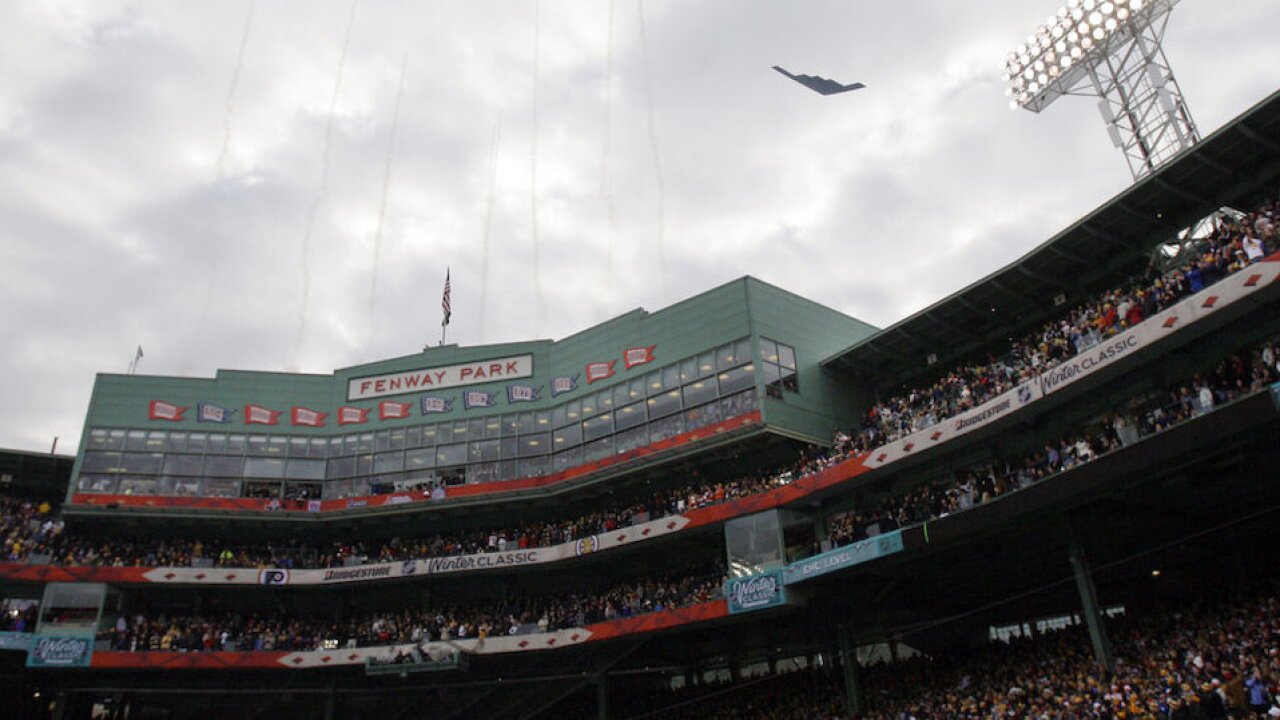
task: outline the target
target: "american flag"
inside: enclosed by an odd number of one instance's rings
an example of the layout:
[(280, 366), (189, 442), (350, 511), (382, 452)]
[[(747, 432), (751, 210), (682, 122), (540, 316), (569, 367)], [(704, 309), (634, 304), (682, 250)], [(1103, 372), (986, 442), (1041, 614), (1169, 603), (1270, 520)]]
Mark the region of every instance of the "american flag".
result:
[(442, 307), (443, 315), (442, 326), (448, 326), (451, 315), (451, 293), (450, 272), (447, 268), (442, 300)]

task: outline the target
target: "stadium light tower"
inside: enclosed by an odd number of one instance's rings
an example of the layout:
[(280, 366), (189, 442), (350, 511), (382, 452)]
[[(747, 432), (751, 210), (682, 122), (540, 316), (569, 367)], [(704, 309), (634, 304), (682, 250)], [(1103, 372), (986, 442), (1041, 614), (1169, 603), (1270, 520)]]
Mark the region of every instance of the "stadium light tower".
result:
[(1169, 15), (1178, 0), (1070, 0), (1011, 53), (1003, 66), (1011, 109), (1024, 108), (1038, 113), (1064, 94), (1100, 97), (1098, 105), (1114, 145), (1123, 151), (1134, 179), (1141, 179), (1171, 157), (1196, 143), (1200, 137), (1161, 46)]

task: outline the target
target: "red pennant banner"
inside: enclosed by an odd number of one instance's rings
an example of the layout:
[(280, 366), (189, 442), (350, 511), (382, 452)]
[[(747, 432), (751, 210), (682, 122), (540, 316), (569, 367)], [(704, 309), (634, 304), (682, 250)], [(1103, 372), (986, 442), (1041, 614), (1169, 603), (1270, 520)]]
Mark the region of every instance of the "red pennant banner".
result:
[(149, 419), (154, 420), (183, 421), (183, 414), (188, 408), (183, 406), (179, 406), (168, 402), (157, 400), (151, 400), (149, 404)]
[(380, 420), (409, 418), (412, 404), (408, 402), (388, 401), (381, 401), (378, 406)]
[(344, 406), (339, 408), (338, 413), (338, 425), (357, 424), (361, 424), (366, 422), (368, 417), (369, 409), (349, 406)]
[(325, 420), (327, 413), (319, 412), (308, 408), (295, 406), (291, 408), (291, 417), (292, 425), (297, 426), (321, 427), (325, 425)]
[(597, 362), (589, 363), (585, 368), (586, 377), (588, 384), (614, 376), (614, 368), (617, 361), (608, 361), (606, 362)]
[(654, 354), (655, 345), (651, 345), (646, 347), (638, 347), (628, 348), (623, 351), (623, 360), (626, 369), (651, 362), (655, 359)]
[(244, 409), (244, 420), (245, 424), (253, 424), (276, 425), (281, 412), (264, 407), (251, 404), (247, 404)]

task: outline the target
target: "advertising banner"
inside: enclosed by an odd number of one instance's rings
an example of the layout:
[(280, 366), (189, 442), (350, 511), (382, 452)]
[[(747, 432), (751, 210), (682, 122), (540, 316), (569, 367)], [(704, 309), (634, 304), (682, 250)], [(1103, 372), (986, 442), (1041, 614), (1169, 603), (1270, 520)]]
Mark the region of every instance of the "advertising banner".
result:
[(46, 668), (89, 667), (92, 658), (94, 638), (90, 636), (44, 635), (34, 635), (28, 652), (27, 667)]
[(758, 610), (779, 606), (785, 603), (785, 594), (782, 571), (775, 569), (761, 574), (731, 579), (725, 584), (725, 596), (727, 600), (729, 613), (734, 614)]
[(901, 529), (886, 533), (852, 543), (791, 564), (783, 569), (784, 584), (789, 585), (850, 567), (892, 554), (903, 551), (904, 547)]

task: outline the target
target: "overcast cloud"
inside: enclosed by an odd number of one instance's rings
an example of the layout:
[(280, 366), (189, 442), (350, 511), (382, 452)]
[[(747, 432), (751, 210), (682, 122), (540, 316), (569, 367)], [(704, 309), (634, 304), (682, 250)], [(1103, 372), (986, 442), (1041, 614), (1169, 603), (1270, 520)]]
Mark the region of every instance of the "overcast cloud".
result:
[[(1129, 184), (1128, 170), (1089, 99), (1065, 98), (1041, 115), (1009, 111), (997, 67), (1005, 54), (1058, 7), (1058, 0), (826, 2), (568, 0), (413, 3), (338, 0), (241, 0), (223, 2), (9, 0), (0, 23), (0, 328), (0, 448), (75, 450), (95, 372), (123, 372), (140, 344), (143, 374), (211, 376), (217, 368), (319, 371), (415, 352), (439, 338), (439, 299), (446, 267), (452, 267), (454, 313), (448, 340), (464, 344), (562, 337), (639, 306), (653, 310), (747, 273), (884, 327), (1019, 256)], [(1172, 15), (1165, 48), (1203, 135), (1275, 91), (1280, 5), (1273, 0), (1187, 0)], [(857, 92), (823, 98), (769, 70), (773, 64), (869, 86)], [(310, 266), (310, 296), (303, 319), (304, 264)]]

